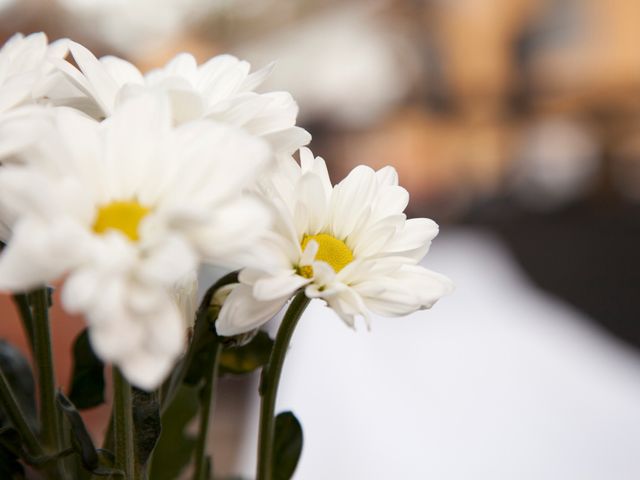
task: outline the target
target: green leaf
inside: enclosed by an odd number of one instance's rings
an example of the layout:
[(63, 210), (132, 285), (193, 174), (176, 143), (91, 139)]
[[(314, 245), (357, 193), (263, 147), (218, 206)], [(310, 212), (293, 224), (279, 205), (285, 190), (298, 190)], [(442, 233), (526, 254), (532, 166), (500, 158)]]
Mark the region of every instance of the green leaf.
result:
[(266, 332), (260, 331), (255, 336), (248, 344), (236, 348), (230, 347), (224, 347), (220, 359), (220, 363), (219, 370), (220, 374), (243, 374), (251, 372), (264, 365), (268, 362), (274, 342)]
[(300, 423), (292, 412), (289, 411), (278, 414), (275, 422), (275, 429), (273, 453), (273, 480), (289, 480), (293, 475), (297, 466), (302, 451), (303, 441), (303, 433)]
[(78, 409), (85, 409), (94, 407), (104, 402), (104, 390), (105, 386), (104, 373), (104, 365), (92, 350), (88, 337), (87, 328), (76, 339), (73, 346), (73, 368), (70, 393), (69, 398)]
[(25, 474), (23, 466), (19, 461), (21, 440), (17, 431), (11, 427), (4, 427), (0, 432), (0, 478), (15, 479), (23, 479)]
[(57, 404), (62, 411), (71, 428), (71, 441), (73, 449), (79, 454), (83, 465), (86, 470), (93, 471), (97, 469), (99, 465), (99, 457), (90, 435), (78, 411), (71, 401), (60, 391), (58, 391), (56, 397)]
[(132, 388), (133, 420), (135, 430), (136, 460), (139, 465), (144, 466), (147, 462), (158, 441), (162, 430), (159, 411), (160, 406), (156, 392), (147, 392), (136, 388)]
[(191, 458), (195, 447), (196, 441), (194, 437), (186, 432), (186, 427), (196, 415), (199, 406), (198, 393), (198, 388), (183, 385), (178, 391), (174, 399), (162, 416), (162, 430), (153, 455), (149, 478), (156, 480), (173, 480), (180, 477), (180, 474)]
[[(35, 398), (35, 386), (32, 372), (29, 363), (19, 350), (5, 340), (0, 340), (0, 368), (4, 373), (15, 397), (31, 428), (37, 430), (37, 420)], [(0, 427), (4, 426), (8, 424), (8, 420), (5, 415), (2, 405), (0, 405)]]

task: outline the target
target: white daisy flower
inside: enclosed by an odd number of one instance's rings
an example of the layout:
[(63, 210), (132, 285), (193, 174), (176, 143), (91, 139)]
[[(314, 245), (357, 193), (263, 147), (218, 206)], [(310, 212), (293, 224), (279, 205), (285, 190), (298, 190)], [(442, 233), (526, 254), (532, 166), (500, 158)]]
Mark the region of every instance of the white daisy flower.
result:
[(0, 114), (18, 106), (34, 102), (41, 99), (47, 89), (48, 84), (55, 78), (55, 69), (50, 59), (64, 59), (68, 50), (68, 40), (59, 40), (49, 45), (45, 33), (39, 32), (25, 36), (19, 33), (12, 36), (0, 49)]
[(269, 268), (246, 268), (240, 272), (240, 285), (236, 286), (225, 301), (216, 324), (218, 333), (226, 336), (235, 335), (258, 327), (274, 316), (299, 288), (304, 288), (307, 297), (323, 299), (349, 326), (354, 326), (355, 318), (362, 315), (367, 321), (371, 312), (387, 316), (399, 316), (430, 307), (441, 297), (453, 289), (450, 279), (418, 265), (438, 232), (437, 223), (425, 218), (407, 219), (403, 212), (408, 202), (408, 192), (399, 186), (396, 172), (391, 166), (375, 171), (365, 166), (358, 166), (341, 182), (332, 188), (324, 160), (304, 148), (300, 152), (301, 166), (294, 161), (281, 165), (281, 169), (263, 190), (266, 198), (272, 202), (276, 211), (275, 228), (262, 243), (270, 246), (273, 263)]
[(28, 35), (14, 34), (0, 49), (0, 158), (3, 163), (12, 160), (10, 156), (29, 145), (39, 134), (39, 122), (43, 121), (40, 105), (48, 102), (48, 93), (65, 84), (63, 75), (56, 71), (51, 59), (62, 59), (68, 53), (68, 39), (59, 40), (49, 45), (45, 34), (40, 32)]
[[(70, 49), (80, 71), (64, 60), (56, 62), (58, 67), (85, 97), (93, 102), (92, 108), (82, 108), (96, 118), (104, 118), (112, 114), (122, 100), (150, 89), (157, 89), (168, 92), (172, 101), (174, 121), (180, 123), (200, 118), (207, 118), (242, 128), (251, 134), (262, 137), (272, 145), (275, 153), (289, 155), (310, 141), (310, 134), (295, 125), (299, 107), (288, 92), (255, 93), (254, 89), (260, 85), (270, 72), (271, 66), (250, 74), (250, 64), (229, 55), (218, 55), (199, 66), (192, 55), (184, 53), (177, 56), (162, 68), (151, 71), (144, 75), (132, 64), (114, 56), (105, 56), (98, 60), (89, 50), (77, 43), (71, 42)], [(62, 103), (69, 104), (70, 99), (59, 99)]]
[(236, 267), (270, 222), (269, 210), (257, 199), (242, 194), (270, 164), (272, 156), (265, 141), (231, 127), (203, 119), (173, 128), (169, 99), (164, 95), (143, 95), (127, 102), (102, 124), (73, 109), (62, 108), (51, 111), (54, 129), (44, 148), (25, 165), (8, 165), (0, 169), (0, 216), (10, 224), (12, 235), (0, 258), (0, 290), (23, 291), (63, 278), (62, 302), (67, 311), (86, 316), (93, 348), (101, 358), (116, 364), (133, 384), (150, 390), (161, 382), (184, 347), (187, 321), (180, 313), (194, 310), (191, 303), (174, 301), (174, 292), (194, 292), (192, 275), (201, 261)]

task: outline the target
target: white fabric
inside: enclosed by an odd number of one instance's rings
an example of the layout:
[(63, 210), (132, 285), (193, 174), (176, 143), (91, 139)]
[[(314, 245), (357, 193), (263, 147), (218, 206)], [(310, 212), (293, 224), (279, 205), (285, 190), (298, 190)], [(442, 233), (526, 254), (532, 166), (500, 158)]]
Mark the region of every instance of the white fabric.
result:
[[(470, 231), (449, 232), (445, 229), (427, 258), (427, 267), (448, 272), (457, 285), (457, 292), (440, 301), (432, 310), (401, 318), (373, 318), (371, 333), (359, 328), (356, 333), (331, 316), (336, 315), (318, 302), (311, 305), (295, 333), (284, 369), (277, 411), (293, 410), (302, 423), (305, 437), (302, 457), (294, 478), (301, 480), (380, 480), (411, 479), (459, 480), (629, 480), (640, 478), (640, 357), (594, 327), (579, 312), (531, 286), (503, 246), (492, 237)], [(246, 425), (248, 437), (236, 471), (249, 479), (253, 476), (258, 405), (256, 400)]]

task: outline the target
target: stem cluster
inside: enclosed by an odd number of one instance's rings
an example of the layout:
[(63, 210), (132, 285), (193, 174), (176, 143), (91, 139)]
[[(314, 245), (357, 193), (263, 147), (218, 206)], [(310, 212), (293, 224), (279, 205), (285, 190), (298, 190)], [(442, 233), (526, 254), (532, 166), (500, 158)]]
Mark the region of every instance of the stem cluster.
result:
[[(132, 387), (117, 368), (113, 368), (113, 408), (110, 426), (102, 450), (95, 449), (78, 413), (73, 405), (61, 392), (57, 393), (49, 319), (50, 298), (48, 289), (44, 288), (28, 294), (13, 296), (31, 344), (36, 365), (39, 396), (39, 432), (33, 429), (15, 395), (4, 371), (0, 367), (0, 403), (13, 427), (18, 433), (22, 446), (15, 450), (24, 462), (44, 473), (46, 478), (65, 479), (76, 477), (81, 461), (71, 462), (73, 453), (80, 455), (83, 465), (97, 478), (101, 476), (119, 477), (129, 480), (143, 480), (147, 478), (150, 452), (154, 444), (139, 458), (140, 445), (137, 429), (136, 405), (138, 401), (133, 398)], [(166, 411), (181, 385), (186, 381), (193, 363), (205, 352), (206, 360), (198, 381), (200, 385), (199, 404), (200, 417), (194, 455), (194, 480), (209, 480), (212, 468), (206, 450), (211, 414), (215, 401), (215, 390), (223, 347), (215, 333), (212, 322), (218, 313), (210, 303), (217, 288), (237, 281), (237, 274), (233, 273), (220, 279), (206, 294), (197, 312), (193, 335), (187, 352), (163, 387), (151, 395), (156, 403), (155, 414)], [(273, 469), (276, 397), (287, 349), (298, 321), (310, 300), (300, 291), (293, 299), (281, 323), (266, 364), (263, 368), (259, 392), (261, 397), (257, 472), (257, 480), (273, 480)], [(57, 403), (64, 397), (65, 415), (71, 415), (72, 420), (64, 419)], [(92, 460), (87, 461), (82, 452), (82, 447), (89, 450)], [(111, 458), (105, 466), (98, 458)], [(80, 436), (84, 444), (77, 446)]]
[(297, 323), (308, 304), (310, 300), (302, 290), (293, 299), (280, 325), (269, 361), (263, 369), (259, 391), (261, 398), (258, 451), (257, 480), (271, 480), (273, 475), (273, 451), (275, 424), (275, 409), (277, 392), (287, 350)]

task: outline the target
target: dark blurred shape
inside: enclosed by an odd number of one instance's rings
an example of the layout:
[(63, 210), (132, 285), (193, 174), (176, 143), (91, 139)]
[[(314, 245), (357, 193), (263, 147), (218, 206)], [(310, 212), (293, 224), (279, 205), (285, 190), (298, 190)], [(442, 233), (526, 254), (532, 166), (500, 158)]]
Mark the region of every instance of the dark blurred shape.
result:
[(507, 202), (498, 202), (481, 209), (472, 216), (471, 223), (486, 226), (498, 233), (509, 246), (520, 264), (538, 286), (564, 299), (585, 313), (608, 331), (636, 348), (640, 348), (640, 324), (637, 319), (640, 303), (637, 290), (640, 285), (640, 254), (636, 251), (640, 241), (640, 206), (628, 204), (599, 204), (592, 200), (579, 202), (553, 212), (539, 213), (515, 209)]
[[(35, 429), (38, 427), (37, 422), (35, 396), (35, 385), (33, 375), (29, 363), (20, 350), (4, 339), (0, 339), (0, 368), (8, 381), (17, 400), (31, 427)], [(0, 406), (0, 428), (6, 426), (10, 423), (8, 418), (6, 418), (4, 410)]]

